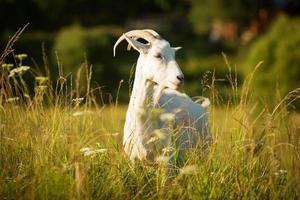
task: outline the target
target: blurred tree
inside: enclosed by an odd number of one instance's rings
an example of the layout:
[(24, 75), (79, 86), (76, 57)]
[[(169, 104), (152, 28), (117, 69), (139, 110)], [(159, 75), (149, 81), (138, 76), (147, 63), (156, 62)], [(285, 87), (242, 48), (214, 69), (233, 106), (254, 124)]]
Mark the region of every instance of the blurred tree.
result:
[(263, 65), (255, 76), (253, 83), (254, 87), (259, 91), (262, 96), (269, 97), (274, 95), (278, 83), (279, 89), (282, 94), (284, 94), (300, 86), (300, 53), (299, 49), (300, 45), (300, 18), (290, 18), (286, 16), (280, 16), (273, 24), (269, 31), (254, 42), (250, 48), (246, 63), (246, 68), (245, 72), (247, 75), (260, 60), (264, 61)]
[[(106, 28), (101, 27), (87, 28), (75, 24), (64, 28), (59, 31), (53, 45), (51, 60), (52, 66), (58, 65), (57, 64), (56, 54), (63, 69), (64, 75), (72, 73), (73, 81), (77, 75), (77, 71), (82, 64), (86, 61), (93, 66), (93, 75), (92, 82), (96, 82), (115, 95), (115, 92), (121, 79), (128, 79), (130, 68), (134, 62), (132, 57), (124, 54), (118, 55), (118, 59), (113, 59), (113, 55), (112, 48), (117, 37), (121, 35), (122, 31), (117, 28), (110, 27)], [(81, 76), (81, 83), (85, 83), (85, 76)], [(120, 94), (122, 99), (127, 93), (125, 94)], [(125, 45), (124, 41), (123, 45)]]
[(209, 31), (214, 20), (228, 21), (232, 21), (236, 22), (239, 26), (243, 26), (248, 25), (251, 19), (253, 19), (257, 14), (259, 10), (264, 8), (268, 9), (272, 8), (272, 0), (261, 1), (259, 0), (242, 0), (244, 1), (236, 0), (225, 0), (227, 1), (219, 0), (200, 0), (196, 1), (190, 0), (191, 8), (189, 16), (190, 20), (193, 24), (196, 31), (201, 33)]
[(0, 15), (1, 19), (5, 19), (1, 25), (6, 28), (16, 29), (29, 22), (31, 25), (31, 29), (35, 29), (54, 30), (59, 27), (72, 24), (75, 22), (79, 23), (85, 26), (93, 26), (101, 24), (117, 24), (121, 25), (131, 18), (140, 18), (146, 15), (166, 13), (164, 14), (186, 14), (188, 11), (189, 5), (187, 1), (183, 0), (179, 0), (175, 1), (171, 0), (156, 0), (126, 1), (118, 0), (114, 1), (108, 0), (75, 0), (71, 1), (63, 0), (53, 0), (49, 1), (41, 0), (28, 0), (24, 1), (12, 0), (0, 0)]
[(83, 29), (79, 26), (71, 26), (73, 27), (63, 28), (58, 34), (53, 48), (54, 50), (53, 51), (57, 52), (57, 53), (62, 64), (65, 72), (72, 72), (80, 66), (80, 64), (84, 62), (84, 54), (87, 50), (88, 44), (87, 46), (87, 41), (86, 34)]

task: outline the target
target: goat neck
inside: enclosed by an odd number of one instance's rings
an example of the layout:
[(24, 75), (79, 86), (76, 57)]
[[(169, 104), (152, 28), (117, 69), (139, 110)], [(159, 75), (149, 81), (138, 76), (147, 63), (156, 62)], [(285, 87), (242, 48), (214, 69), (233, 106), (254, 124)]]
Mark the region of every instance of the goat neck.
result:
[(135, 78), (133, 86), (132, 93), (130, 99), (129, 106), (128, 110), (133, 111), (138, 116), (141, 111), (145, 109), (148, 103), (152, 100), (154, 84), (151, 82), (147, 80), (142, 71), (142, 67), (143, 63), (144, 60), (142, 55), (140, 55), (140, 56), (137, 63), (135, 74)]
[(147, 153), (142, 141), (143, 141), (144, 134), (147, 130), (144, 130), (144, 123), (143, 118), (148, 110), (147, 107), (148, 103), (151, 102), (154, 84), (146, 79), (143, 74), (142, 70), (143, 60), (144, 60), (141, 54), (137, 63), (135, 74), (135, 78), (131, 95), (128, 109), (126, 115), (126, 119), (124, 129), (124, 134), (123, 143), (125, 151), (130, 155), (130, 159), (133, 161), (136, 157), (140, 159), (144, 159), (146, 157)]

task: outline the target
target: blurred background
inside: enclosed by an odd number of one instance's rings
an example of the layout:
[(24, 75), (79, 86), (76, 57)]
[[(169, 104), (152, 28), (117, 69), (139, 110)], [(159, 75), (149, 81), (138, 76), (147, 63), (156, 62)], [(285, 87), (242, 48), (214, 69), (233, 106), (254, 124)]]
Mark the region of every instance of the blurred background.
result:
[[(256, 95), (263, 101), (268, 101), (279, 91), (282, 96), (300, 86), (300, 4), (299, 0), (199, 0), (147, 0), (133, 1), (89, 0), (54, 0), (50, 1), (42, 0), (0, 0), (0, 14), (1, 24), (0, 33), (1, 49), (3, 49), (10, 36), (26, 24), (30, 23), (15, 45), (15, 54), (26, 53), (30, 57), (26, 59), (26, 64), (35, 68), (44, 69), (43, 51), (47, 56), (53, 79), (57, 79), (58, 62), (62, 63), (64, 74), (72, 73), (74, 77), (79, 67), (87, 60), (88, 64), (93, 66), (92, 86), (101, 86), (105, 101), (111, 97), (116, 98), (120, 80), (124, 80), (119, 97), (120, 101), (124, 102), (128, 101), (128, 82), (131, 69), (136, 61), (138, 54), (134, 52), (127, 52), (125, 41), (117, 50), (117, 56), (113, 59), (112, 50), (113, 44), (122, 33), (129, 30), (148, 28), (156, 30), (174, 46), (183, 46), (182, 50), (178, 52), (177, 59), (186, 77), (185, 91), (191, 96), (209, 95), (209, 88), (213, 75), (222, 98), (226, 99), (226, 92), (230, 87), (227, 79), (229, 68), (237, 75), (237, 85), (242, 84), (244, 79), (252, 72), (259, 61), (264, 61), (263, 65), (258, 69), (252, 84)], [(222, 53), (226, 54), (229, 61), (229, 66), (224, 60)], [(33, 78), (28, 75), (27, 79)]]

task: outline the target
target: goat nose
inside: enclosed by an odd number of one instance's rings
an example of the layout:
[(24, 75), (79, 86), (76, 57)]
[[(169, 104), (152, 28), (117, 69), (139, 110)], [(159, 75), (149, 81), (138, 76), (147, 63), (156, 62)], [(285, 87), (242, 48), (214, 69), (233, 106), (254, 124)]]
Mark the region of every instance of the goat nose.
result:
[(183, 75), (179, 75), (178, 77), (177, 75), (177, 79), (181, 82), (183, 82), (184, 78), (184, 76)]

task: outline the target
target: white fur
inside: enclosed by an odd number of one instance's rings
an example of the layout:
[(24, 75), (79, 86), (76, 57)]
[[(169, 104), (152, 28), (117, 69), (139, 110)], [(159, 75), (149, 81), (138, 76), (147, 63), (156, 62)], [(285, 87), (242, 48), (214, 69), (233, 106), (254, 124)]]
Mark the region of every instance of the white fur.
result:
[[(204, 148), (206, 149), (208, 144), (211, 140), (211, 134), (208, 125), (208, 113), (205, 107), (192, 101), (186, 94), (181, 93), (176, 89), (184, 82), (177, 77), (183, 78), (182, 72), (175, 59), (175, 52), (180, 48), (174, 48), (170, 46), (169, 42), (161, 38), (155, 40), (148, 44), (141, 43), (125, 34), (123, 36), (134, 49), (140, 52), (136, 67), (134, 83), (126, 116), (123, 141), (124, 149), (132, 161), (136, 159), (147, 159), (154, 151), (148, 143), (154, 141), (155, 131), (160, 130), (164, 136), (159, 140), (162, 140), (159, 147), (162, 151), (168, 145), (173, 133), (167, 128), (170, 124), (167, 119), (173, 120), (172, 127), (181, 127), (180, 134), (176, 143), (180, 151), (189, 148), (193, 148), (200, 140), (205, 143)], [(159, 109), (161, 113), (160, 117), (153, 119), (153, 113), (155, 109)]]

